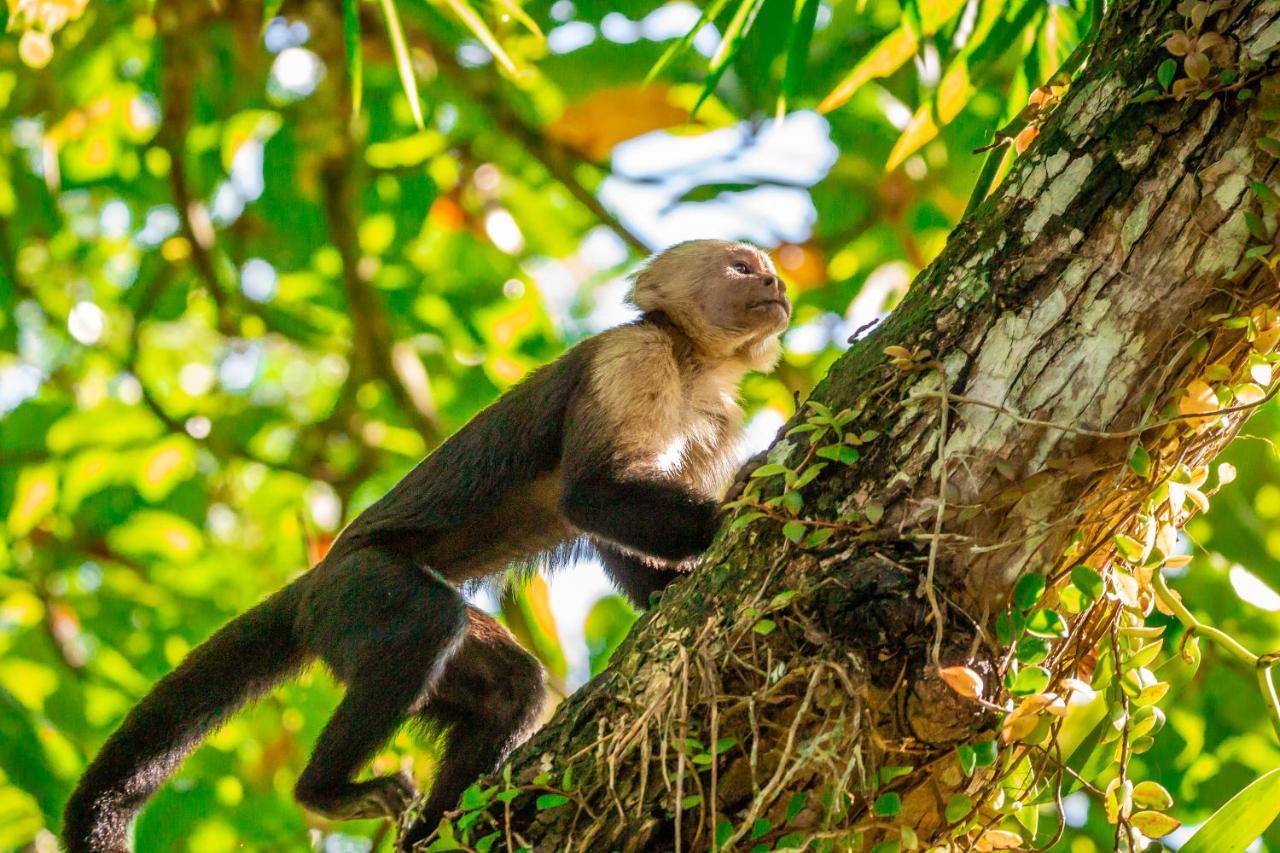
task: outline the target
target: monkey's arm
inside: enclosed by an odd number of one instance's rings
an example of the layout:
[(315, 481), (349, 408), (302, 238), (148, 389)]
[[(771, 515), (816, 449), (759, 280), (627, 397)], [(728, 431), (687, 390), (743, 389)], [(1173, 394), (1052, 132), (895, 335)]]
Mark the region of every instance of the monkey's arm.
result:
[(580, 530), (630, 551), (670, 561), (680, 561), (699, 554), (709, 546), (718, 526), (717, 503), (696, 496), (676, 485), (662, 481), (625, 478), (602, 463), (600, 468), (575, 471), (566, 475), (560, 505), (563, 515)]
[(663, 590), (669, 584), (685, 574), (682, 570), (657, 566), (641, 557), (625, 553), (604, 543), (596, 543), (596, 549), (606, 573), (616, 586), (637, 608), (646, 609), (651, 605), (652, 595)]

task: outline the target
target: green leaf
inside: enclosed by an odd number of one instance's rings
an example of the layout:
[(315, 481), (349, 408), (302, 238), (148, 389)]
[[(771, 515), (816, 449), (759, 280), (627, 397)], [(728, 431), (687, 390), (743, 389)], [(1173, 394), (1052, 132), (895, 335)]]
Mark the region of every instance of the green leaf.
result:
[(847, 465), (852, 465), (861, 457), (856, 448), (846, 444), (824, 446), (816, 451), (816, 455), (823, 458), (841, 462)]
[(895, 817), (900, 813), (901, 807), (901, 799), (899, 794), (895, 792), (890, 792), (884, 794), (877, 798), (873, 808), (874, 814), (878, 817)]
[(1273, 190), (1261, 181), (1253, 180), (1250, 185), (1253, 192), (1258, 199), (1267, 205), (1276, 206), (1280, 205), (1280, 196)]
[(363, 88), (363, 72), (358, 0), (343, 0), (344, 41), (347, 67), (348, 79), (351, 89), (352, 113), (358, 115), (361, 111)]
[(691, 118), (696, 114), (703, 103), (714, 91), (723, 75), (737, 54), (745, 37), (750, 30), (760, 10), (764, 4), (764, 0), (742, 0), (722, 35), (720, 43), (709, 62), (709, 72), (705, 80), (701, 94), (690, 111)]
[(835, 528), (826, 527), (816, 529), (808, 535), (804, 543), (806, 547), (816, 547), (821, 545), (833, 536), (835, 532)]
[(1015, 655), (1019, 663), (1026, 665), (1038, 664), (1047, 658), (1050, 646), (1047, 640), (1037, 637), (1025, 637), (1017, 642)]
[(803, 508), (804, 502), (803, 496), (798, 491), (787, 491), (782, 497), (782, 506), (792, 515), (796, 515), (800, 513)]
[(569, 798), (563, 795), (557, 794), (543, 794), (537, 798), (535, 805), (537, 810), (541, 811), (558, 807), (563, 805), (569, 802)]
[(1014, 678), (1010, 688), (1011, 692), (1017, 695), (1029, 695), (1043, 692), (1050, 682), (1050, 673), (1045, 668), (1038, 666), (1029, 666), (1020, 670)]
[(1103, 595), (1105, 588), (1104, 580), (1099, 573), (1092, 568), (1082, 565), (1077, 565), (1071, 569), (1071, 582), (1089, 601), (1097, 600)]
[(766, 636), (772, 633), (776, 628), (776, 624), (773, 620), (763, 619), (754, 624), (753, 630), (759, 635)]
[(775, 476), (785, 473), (789, 469), (784, 465), (780, 463), (769, 463), (760, 466), (751, 472), (751, 478), (759, 478)]
[(958, 761), (963, 773), (967, 776), (971, 776), (977, 767), (977, 757), (973, 748), (967, 744), (962, 744), (956, 747), (956, 752)]
[(815, 463), (808, 466), (799, 476), (793, 486), (794, 489), (802, 489), (811, 482), (827, 467), (827, 463)]
[(419, 130), (424, 130), (425, 126), (416, 78), (413, 70), (403, 29), (393, 0), (380, 0), (401, 84), (409, 104), (415, 124)]
[(1033, 635), (1046, 638), (1066, 638), (1069, 634), (1069, 628), (1064, 618), (1057, 612), (1053, 610), (1040, 610), (1031, 613), (1026, 622), (1026, 630)]
[(790, 823), (803, 811), (807, 804), (808, 796), (806, 792), (796, 792), (790, 799), (787, 806), (785, 818), (786, 823)]
[(982, 767), (992, 766), (997, 761), (999, 748), (996, 740), (989, 740), (971, 744), (975, 754), (977, 766)]
[(1033, 608), (1040, 599), (1045, 589), (1046, 582), (1044, 576), (1036, 573), (1030, 573), (1022, 576), (1016, 584), (1013, 595), (1014, 603), (1024, 612)]
[(794, 543), (799, 543), (804, 536), (807, 529), (805, 523), (798, 521), (792, 521), (784, 525), (782, 529), (783, 535), (790, 541)]
[(973, 803), (970, 797), (962, 793), (956, 793), (950, 798), (945, 809), (945, 814), (946, 820), (950, 823), (955, 823), (966, 817), (972, 809)]
[(702, 801), (702, 797), (696, 794), (687, 796), (680, 801), (680, 805), (683, 810), (687, 810), (698, 806)]
[(681, 39), (672, 43), (663, 53), (648, 73), (644, 80), (645, 84), (651, 83), (670, 61), (687, 49), (698, 32), (708, 23), (714, 20), (727, 4), (728, 0), (717, 0), (706, 7), (698, 21), (694, 25)]
[(1167, 58), (1158, 66), (1156, 75), (1161, 88), (1168, 91), (1177, 73), (1178, 63), (1173, 58)]
[(1276, 158), (1280, 158), (1280, 140), (1270, 137), (1264, 137), (1255, 141), (1259, 148), (1269, 155)]
[(1145, 545), (1132, 537), (1125, 534), (1116, 534), (1113, 538), (1113, 542), (1120, 553), (1127, 561), (1135, 563), (1140, 563), (1143, 558), (1145, 550)]
[(803, 79), (811, 40), (819, 7), (819, 0), (795, 0), (794, 14), (788, 39), (785, 68), (781, 92), (778, 101), (776, 113), (779, 120), (785, 115), (789, 104), (793, 101)]
[(1138, 445), (1133, 452), (1129, 460), (1129, 466), (1137, 475), (1145, 479), (1150, 476), (1152, 466), (1152, 462), (1149, 452), (1144, 448)]

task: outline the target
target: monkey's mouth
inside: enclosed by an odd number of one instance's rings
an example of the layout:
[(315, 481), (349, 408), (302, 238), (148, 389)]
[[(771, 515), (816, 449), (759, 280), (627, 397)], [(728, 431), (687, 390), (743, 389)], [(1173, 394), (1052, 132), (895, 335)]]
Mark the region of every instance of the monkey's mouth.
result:
[(773, 308), (780, 309), (784, 317), (789, 317), (791, 312), (791, 306), (787, 301), (778, 299), (771, 299), (754, 303), (749, 306), (752, 311)]

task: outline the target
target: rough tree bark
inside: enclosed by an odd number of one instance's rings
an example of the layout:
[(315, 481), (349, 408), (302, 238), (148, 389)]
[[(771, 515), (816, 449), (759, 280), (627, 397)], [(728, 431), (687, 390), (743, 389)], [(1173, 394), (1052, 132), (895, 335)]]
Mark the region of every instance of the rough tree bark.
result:
[[(1171, 3), (1113, 3), (1089, 65), (998, 190), (961, 226), (896, 311), (838, 361), (811, 399), (853, 417), (846, 429), (864, 440), (852, 465), (834, 461), (801, 490), (806, 536), (826, 525), (831, 538), (792, 544), (773, 515), (724, 531), (697, 573), (671, 588), (614, 655), (610, 668), (561, 705), (553, 719), (515, 755), (490, 792), (465, 801), (455, 823), (499, 832), (497, 849), (574, 850), (711, 849), (716, 836), (729, 850), (776, 842), (787, 831), (831, 839), (855, 829), (871, 844), (911, 825), (922, 843), (946, 839), (943, 806), (954, 791), (981, 783), (959, 773), (954, 745), (992, 736), (1000, 716), (944, 685), (937, 667), (963, 663), (983, 677), (986, 700), (1003, 704), (997, 677), (1004, 660), (990, 629), (1024, 572), (1053, 578), (1082, 561), (1109, 575), (1112, 535), (1131, 525), (1145, 495), (1179, 463), (1196, 469), (1225, 445), (1248, 412), (1239, 405), (1205, 419), (1181, 418), (1202, 379), (1216, 388), (1241, 381), (1250, 334), (1220, 315), (1248, 315), (1268, 335), (1280, 292), (1268, 267), (1246, 259), (1248, 210), (1274, 221), (1250, 191), (1250, 181), (1269, 181), (1275, 162), (1255, 145), (1269, 131), (1265, 98), (1241, 99), (1233, 90), (1198, 99), (1136, 97), (1154, 87), (1167, 35), (1185, 23)], [(1255, 0), (1213, 12), (1208, 25), (1224, 35), (1235, 57), (1261, 60), (1251, 79), (1255, 91), (1280, 37), (1280, 2)], [(1055, 645), (1056, 672), (1068, 672), (1110, 628), (1122, 607), (1112, 594), (1072, 621), (1070, 638)], [(768, 459), (800, 471), (813, 460), (812, 433), (783, 433)], [(868, 802), (886, 790), (901, 794), (903, 811), (892, 822), (873, 818)], [(1126, 463), (1139, 445), (1152, 457), (1152, 474), (1144, 480)], [(758, 500), (779, 494), (782, 476), (763, 476)], [(878, 767), (912, 768), (891, 780)], [(526, 792), (488, 799), (513, 784)]]

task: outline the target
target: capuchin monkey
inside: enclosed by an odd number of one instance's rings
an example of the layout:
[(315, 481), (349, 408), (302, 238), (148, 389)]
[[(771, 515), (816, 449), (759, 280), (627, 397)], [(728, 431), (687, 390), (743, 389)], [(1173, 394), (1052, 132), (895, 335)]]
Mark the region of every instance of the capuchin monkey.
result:
[(736, 467), (742, 412), (735, 399), (744, 372), (772, 368), (792, 309), (768, 255), (748, 244), (703, 240), (681, 243), (653, 257), (635, 276), (631, 299), (642, 317), (586, 340), (524, 380), (453, 435), (349, 525), (316, 567), (227, 625), (195, 649), (134, 708), (89, 766), (65, 809), (64, 840), (72, 853), (129, 851), (132, 818), (190, 751), (237, 710), (319, 658), (346, 686), (345, 696), (321, 734), (294, 791), (301, 805), (332, 820), (399, 816), (416, 794), (404, 773), (355, 782), (355, 776), (408, 718), (447, 727), (444, 752), (428, 801), (398, 842), (404, 851), (429, 835), (464, 790), (530, 734), (541, 712), (545, 679), (539, 663), (494, 619), (467, 604), (457, 587), (585, 540), (595, 548), (615, 585), (642, 607), (708, 547), (718, 526), (718, 499)]

